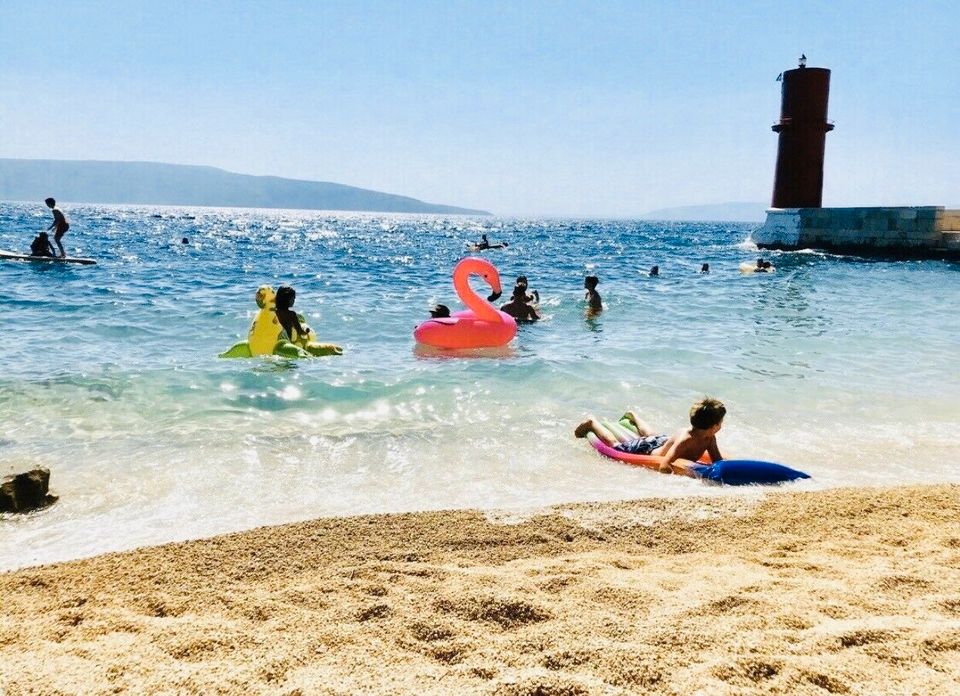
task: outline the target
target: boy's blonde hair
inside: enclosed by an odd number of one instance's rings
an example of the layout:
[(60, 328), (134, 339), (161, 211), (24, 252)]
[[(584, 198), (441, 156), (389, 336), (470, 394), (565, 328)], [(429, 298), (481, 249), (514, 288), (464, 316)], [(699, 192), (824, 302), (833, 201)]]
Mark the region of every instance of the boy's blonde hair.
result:
[(709, 397), (705, 397), (691, 406), (689, 414), (691, 424), (694, 428), (705, 430), (721, 423), (726, 413), (726, 409), (723, 403), (716, 399)]

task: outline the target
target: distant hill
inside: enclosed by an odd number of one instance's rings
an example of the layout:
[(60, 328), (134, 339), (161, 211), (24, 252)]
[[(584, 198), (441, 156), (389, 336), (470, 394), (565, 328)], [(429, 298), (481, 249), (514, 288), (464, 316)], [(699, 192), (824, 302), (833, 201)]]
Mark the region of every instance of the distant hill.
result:
[(645, 219), (679, 221), (727, 221), (750, 222), (763, 222), (766, 218), (767, 205), (761, 202), (731, 202), (718, 204), (666, 208), (650, 211), (641, 216)]
[(0, 159), (0, 200), (42, 200), (50, 195), (65, 202), (282, 208), (327, 210), (488, 215), (485, 211), (428, 203), (412, 198), (333, 183), (239, 174), (211, 167), (144, 162)]

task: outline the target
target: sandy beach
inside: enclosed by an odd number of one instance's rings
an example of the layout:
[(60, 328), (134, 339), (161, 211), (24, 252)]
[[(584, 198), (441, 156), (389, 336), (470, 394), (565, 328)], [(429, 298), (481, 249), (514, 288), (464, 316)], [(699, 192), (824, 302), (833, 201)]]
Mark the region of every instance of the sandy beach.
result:
[(524, 515), (461, 511), (324, 519), (0, 574), (0, 689), (1, 693), (280, 693), (285, 694), (432, 693), (550, 694), (623, 693), (949, 693), (960, 689), (960, 487), (947, 485), (892, 489), (850, 489), (723, 499), (697, 498), (563, 506)]

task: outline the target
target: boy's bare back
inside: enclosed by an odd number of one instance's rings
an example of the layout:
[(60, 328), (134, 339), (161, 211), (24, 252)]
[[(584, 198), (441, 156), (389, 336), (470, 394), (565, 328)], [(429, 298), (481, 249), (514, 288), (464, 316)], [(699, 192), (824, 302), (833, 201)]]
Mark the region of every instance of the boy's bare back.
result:
[(654, 454), (664, 456), (667, 464), (671, 463), (679, 459), (697, 461), (706, 451), (710, 456), (712, 461), (717, 461), (722, 458), (719, 451), (715, 435), (708, 430), (699, 430), (692, 427), (675, 432)]

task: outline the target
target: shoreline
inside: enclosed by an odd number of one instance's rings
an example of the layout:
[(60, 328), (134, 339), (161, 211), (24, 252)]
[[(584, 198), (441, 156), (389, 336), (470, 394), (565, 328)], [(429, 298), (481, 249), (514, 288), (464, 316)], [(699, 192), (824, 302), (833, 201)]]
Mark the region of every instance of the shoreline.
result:
[(809, 693), (948, 692), (960, 684), (960, 485), (943, 484), (900, 488), (852, 488), (805, 492), (776, 491), (759, 498), (669, 498), (554, 506), (518, 520), (473, 510), (325, 518), (0, 573), (0, 661), (0, 693), (36, 692), (403, 693), (577, 694), (582, 693)]

